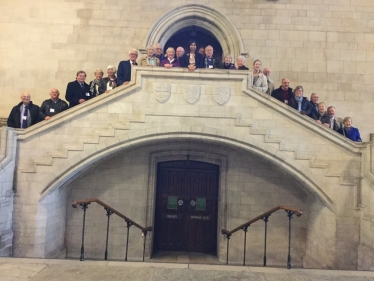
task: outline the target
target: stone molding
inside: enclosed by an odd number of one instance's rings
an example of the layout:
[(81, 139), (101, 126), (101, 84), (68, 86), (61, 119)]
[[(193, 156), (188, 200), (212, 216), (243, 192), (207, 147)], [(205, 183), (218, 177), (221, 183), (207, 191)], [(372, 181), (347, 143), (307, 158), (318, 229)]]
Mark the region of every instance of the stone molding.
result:
[(224, 54), (227, 53), (231, 53), (235, 59), (240, 55), (246, 55), (241, 36), (233, 23), (224, 15), (212, 8), (206, 6), (195, 4), (191, 4), (178, 7), (169, 11), (159, 18), (159, 20), (151, 27), (144, 46), (153, 45), (156, 43), (160, 43), (164, 46), (168, 39), (184, 28), (190, 26), (198, 26), (212, 33), (220, 43)]

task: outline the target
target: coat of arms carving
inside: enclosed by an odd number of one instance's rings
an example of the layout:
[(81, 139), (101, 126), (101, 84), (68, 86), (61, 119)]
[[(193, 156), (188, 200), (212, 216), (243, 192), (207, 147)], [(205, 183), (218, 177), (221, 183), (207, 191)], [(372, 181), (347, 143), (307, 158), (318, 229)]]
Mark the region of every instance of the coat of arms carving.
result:
[(163, 103), (167, 101), (171, 95), (170, 84), (164, 83), (155, 83), (154, 86), (154, 90), (156, 98), (158, 102)]
[(195, 86), (186, 86), (185, 90), (184, 91), (184, 96), (188, 103), (193, 104), (199, 100), (200, 96), (200, 86), (193, 85)]
[(222, 86), (220, 87), (216, 87), (214, 93), (214, 100), (220, 105), (222, 105), (228, 102), (230, 98), (231, 94), (231, 88), (227, 86)]

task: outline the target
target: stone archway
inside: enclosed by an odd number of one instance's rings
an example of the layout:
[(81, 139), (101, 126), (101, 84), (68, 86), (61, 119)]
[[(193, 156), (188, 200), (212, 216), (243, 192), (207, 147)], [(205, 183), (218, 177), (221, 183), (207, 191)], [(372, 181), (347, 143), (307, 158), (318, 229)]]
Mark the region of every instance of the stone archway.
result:
[(196, 26), (209, 31), (214, 35), (221, 44), (223, 53), (230, 53), (235, 57), (242, 55), (246, 55), (241, 37), (235, 26), (226, 16), (211, 8), (201, 5), (192, 4), (176, 8), (164, 14), (154, 25), (151, 29), (146, 39), (144, 46), (152, 45), (158, 42), (164, 45), (168, 40), (171, 37), (179, 31), (189, 26)]

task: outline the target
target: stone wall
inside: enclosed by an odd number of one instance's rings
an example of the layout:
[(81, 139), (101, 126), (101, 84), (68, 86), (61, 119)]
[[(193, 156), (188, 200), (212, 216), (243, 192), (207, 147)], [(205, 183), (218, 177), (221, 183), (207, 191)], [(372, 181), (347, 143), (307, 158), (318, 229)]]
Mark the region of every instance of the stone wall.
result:
[(302, 84), (308, 97), (313, 91), (319, 94), (320, 100), (337, 107), (337, 113), (340, 117), (352, 116), (355, 126), (360, 128), (363, 139), (367, 141), (373, 129), (372, 123), (366, 120), (373, 120), (374, 60), (374, 37), (373, 33), (374, 3), (370, 0), (328, 0), (230, 1), (183, 0), (173, 1), (158, 1), (150, 6), (149, 1), (89, 0), (74, 1), (42, 0), (37, 3), (23, 0), (5, 1), (1, 5), (3, 13), (0, 28), (1, 51), (0, 56), (2, 76), (0, 80), (0, 117), (7, 117), (12, 107), (19, 101), (21, 91), (29, 91), (35, 104), (39, 104), (48, 97), (48, 92), (51, 87), (58, 87), (63, 97), (67, 82), (74, 80), (76, 71), (80, 69), (86, 70), (88, 74), (88, 82), (92, 80), (94, 70), (98, 68), (106, 69), (109, 64), (117, 65), (119, 61), (127, 59), (127, 52), (131, 47), (144, 48), (149, 34), (155, 24), (166, 12), (188, 4), (198, 4), (214, 9), (235, 26), (238, 32), (238, 40), (243, 43), (243, 52), (248, 53), (250, 58), (260, 58), (265, 66), (272, 67), (275, 85), (279, 85), (282, 78), (287, 76), (291, 81), (291, 87)]
[(16, 139), (17, 137), (15, 132), (7, 127), (0, 128), (1, 137), (0, 142), (0, 256), (11, 256), (13, 248), (13, 178), (16, 160), (16, 147), (17, 143)]

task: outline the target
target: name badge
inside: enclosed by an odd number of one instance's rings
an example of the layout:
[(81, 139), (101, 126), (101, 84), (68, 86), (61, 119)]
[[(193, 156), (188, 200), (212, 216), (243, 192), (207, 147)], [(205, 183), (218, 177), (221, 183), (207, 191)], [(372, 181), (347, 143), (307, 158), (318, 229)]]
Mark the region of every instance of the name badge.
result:
[(90, 93), (86, 93), (86, 96), (89, 97), (90, 95)]
[(27, 120), (27, 116), (22, 116), (22, 120)]
[(50, 108), (50, 112), (53, 113), (55, 112), (55, 109), (51, 108)]
[(209, 68), (212, 69), (213, 67), (213, 65), (209, 65)]

